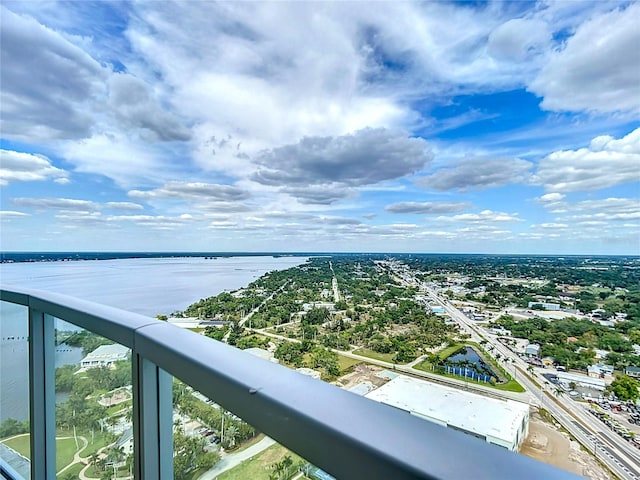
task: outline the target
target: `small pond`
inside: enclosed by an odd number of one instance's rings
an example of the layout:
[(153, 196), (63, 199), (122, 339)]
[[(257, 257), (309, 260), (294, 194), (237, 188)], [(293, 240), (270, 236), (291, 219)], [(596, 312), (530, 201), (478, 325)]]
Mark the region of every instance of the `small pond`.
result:
[(477, 352), (472, 347), (464, 347), (454, 354), (446, 358), (443, 363), (446, 371), (453, 374), (488, 382), (491, 377), (499, 378), (487, 363), (485, 363)]

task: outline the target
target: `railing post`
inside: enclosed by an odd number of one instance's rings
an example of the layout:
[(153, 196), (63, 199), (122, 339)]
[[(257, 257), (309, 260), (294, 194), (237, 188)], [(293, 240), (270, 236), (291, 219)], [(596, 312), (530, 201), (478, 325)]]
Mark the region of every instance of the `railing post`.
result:
[(30, 307), (29, 312), (29, 381), (30, 403), (30, 437), (31, 479), (35, 480), (55, 478), (56, 474), (55, 437), (55, 356), (54, 318)]
[(134, 434), (134, 458), (135, 478), (144, 479), (173, 480), (173, 415), (172, 392), (172, 376), (134, 351), (132, 355), (133, 424)]

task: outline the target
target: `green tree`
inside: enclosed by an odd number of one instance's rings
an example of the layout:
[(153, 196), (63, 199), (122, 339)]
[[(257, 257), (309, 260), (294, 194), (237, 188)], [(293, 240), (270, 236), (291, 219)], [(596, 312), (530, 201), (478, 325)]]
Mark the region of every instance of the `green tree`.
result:
[(212, 467), (220, 459), (219, 455), (213, 452), (208, 452), (204, 450), (206, 440), (201, 437), (198, 437), (185, 435), (181, 428), (174, 429), (174, 478), (177, 480), (187, 480), (191, 478), (192, 472), (200, 468), (207, 469)]
[(330, 317), (330, 313), (328, 309), (323, 307), (324, 308), (313, 308), (307, 312), (307, 313), (302, 319), (302, 324), (309, 324), (314, 325), (321, 324), (327, 321)]
[(227, 443), (230, 448), (234, 448), (236, 446), (236, 442), (239, 432), (238, 428), (233, 424), (231, 424), (226, 428), (225, 435), (225, 439)]
[(319, 346), (313, 349), (311, 357), (311, 363), (313, 368), (322, 368), (331, 376), (335, 376), (339, 375), (340, 371), (338, 363), (338, 355), (330, 350), (329, 350)]
[(0, 438), (3, 438), (11, 436), (29, 432), (29, 422), (27, 421), (21, 422), (13, 418), (7, 418), (0, 426)]
[(607, 391), (615, 394), (620, 400), (627, 401), (631, 401), (635, 402), (639, 398), (640, 394), (639, 390), (640, 384), (638, 381), (633, 378), (626, 375), (620, 375), (607, 387)]
[(60, 367), (56, 368), (55, 373), (55, 388), (57, 392), (70, 392), (77, 378), (74, 374), (77, 368), (75, 365), (67, 365)]
[(288, 364), (296, 366), (301, 366), (303, 359), (303, 348), (302, 344), (295, 343), (286, 341), (283, 341), (277, 345), (276, 349), (274, 353), (274, 357)]

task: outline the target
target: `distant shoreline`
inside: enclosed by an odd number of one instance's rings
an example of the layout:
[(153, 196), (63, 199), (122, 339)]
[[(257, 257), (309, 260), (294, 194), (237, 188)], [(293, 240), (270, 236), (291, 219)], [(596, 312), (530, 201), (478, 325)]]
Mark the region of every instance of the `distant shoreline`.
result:
[(553, 259), (567, 258), (576, 259), (602, 259), (611, 258), (622, 259), (626, 258), (634, 260), (640, 259), (640, 255), (593, 255), (577, 254), (573, 255), (563, 254), (521, 254), (505, 253), (501, 254), (491, 253), (423, 253), (389, 252), (96, 252), (83, 251), (79, 252), (0, 252), (0, 263), (53, 262), (130, 259), (179, 258), (203, 258), (207, 259), (241, 257), (314, 257), (337, 256), (352, 256), (356, 255), (369, 256), (376, 256), (387, 255), (397, 257), (441, 257), (445, 258), (458, 257), (487, 257), (494, 258), (498, 257), (519, 259), (528, 258), (542, 259), (546, 258)]
[(167, 258), (202, 258), (209, 259), (239, 257), (262, 257), (266, 256), (275, 257), (300, 257), (309, 256), (309, 253), (258, 252), (0, 252), (0, 263), (46, 262), (84, 261), (97, 260), (140, 259)]

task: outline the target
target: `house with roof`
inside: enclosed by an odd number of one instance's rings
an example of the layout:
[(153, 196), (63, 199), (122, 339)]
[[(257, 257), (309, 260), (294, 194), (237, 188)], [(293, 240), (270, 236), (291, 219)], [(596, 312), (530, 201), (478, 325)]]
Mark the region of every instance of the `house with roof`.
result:
[(595, 364), (588, 367), (588, 376), (593, 378), (597, 378), (604, 379), (606, 383), (610, 383), (613, 379), (613, 375), (614, 367), (610, 365), (607, 365), (602, 362)]
[(116, 362), (126, 360), (128, 359), (130, 351), (127, 347), (117, 344), (113, 344), (111, 345), (104, 345), (100, 346), (83, 358), (80, 363), (81, 368), (112, 367)]
[(626, 366), (624, 372), (625, 374), (631, 377), (638, 378), (640, 378), (640, 367), (632, 366)]
[(538, 357), (540, 352), (540, 345), (536, 344), (530, 344), (525, 347), (525, 352), (524, 350), (525, 355), (534, 357)]
[(555, 361), (554, 357), (548, 356), (545, 357), (541, 359), (542, 363), (545, 367), (550, 367), (554, 365)]

